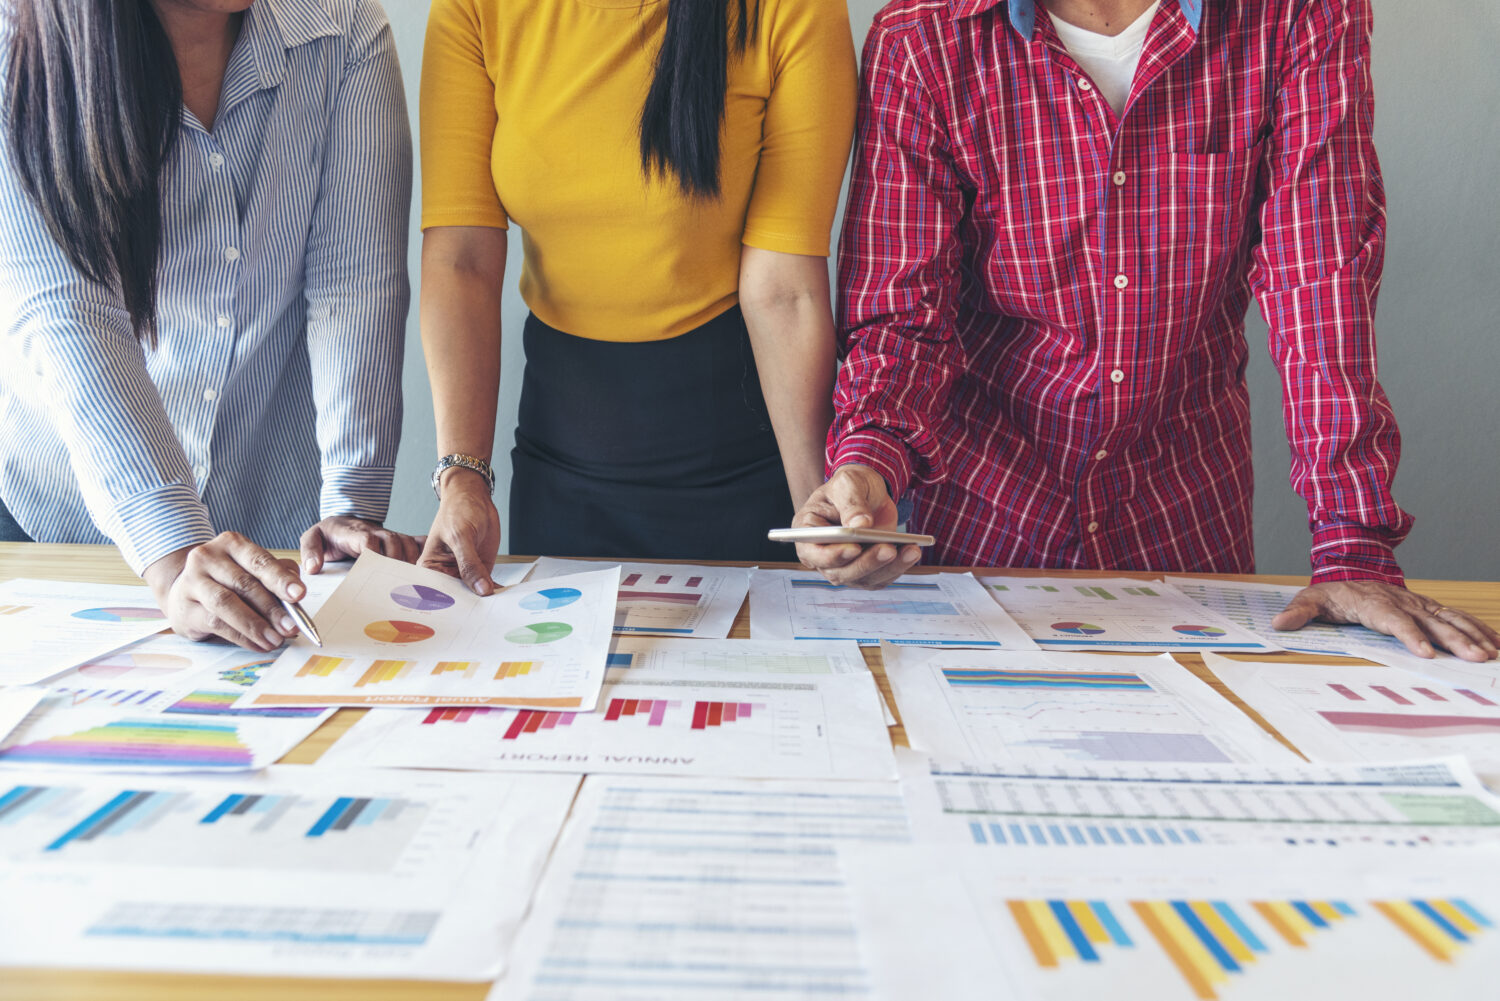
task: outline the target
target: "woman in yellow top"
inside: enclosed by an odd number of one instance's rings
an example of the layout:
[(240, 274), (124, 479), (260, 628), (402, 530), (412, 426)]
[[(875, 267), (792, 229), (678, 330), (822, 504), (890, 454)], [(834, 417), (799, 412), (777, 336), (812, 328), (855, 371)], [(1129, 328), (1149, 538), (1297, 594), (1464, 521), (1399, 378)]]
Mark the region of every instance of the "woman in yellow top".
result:
[(510, 551), (564, 555), (759, 560), (795, 557), (765, 540), (821, 482), (835, 353), (826, 261), (831, 225), (852, 135), (856, 89), (852, 40), (843, 0), (434, 0), (428, 26), (421, 95), (423, 190), (422, 333), (436, 408), (440, 507), (422, 561), (458, 575), (483, 594), (501, 538), (490, 467), (499, 379), (502, 286), (511, 220), (522, 229), (526, 367), (512, 462)]

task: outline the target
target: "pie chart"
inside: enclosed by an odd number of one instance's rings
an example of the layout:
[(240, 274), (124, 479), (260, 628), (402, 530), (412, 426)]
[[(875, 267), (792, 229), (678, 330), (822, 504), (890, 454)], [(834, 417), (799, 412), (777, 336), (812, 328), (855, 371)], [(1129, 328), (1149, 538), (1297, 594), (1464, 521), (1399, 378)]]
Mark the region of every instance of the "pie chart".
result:
[(1226, 630), (1217, 627), (1205, 625), (1178, 625), (1173, 627), (1174, 631), (1185, 635), (1212, 638), (1222, 637), (1226, 635)]
[(442, 610), (450, 607), (455, 603), (453, 598), (439, 589), (424, 585), (410, 584), (399, 586), (390, 592), (391, 599), (397, 604), (409, 609), (429, 612)]
[(1055, 623), (1050, 627), (1058, 632), (1076, 635), (1096, 636), (1106, 632), (1105, 628), (1092, 624), (1072, 621)]
[(189, 658), (165, 654), (120, 652), (99, 659), (79, 668), (80, 673), (94, 679), (102, 680), (119, 676), (131, 672), (138, 672), (146, 675), (175, 673), (193, 668), (195, 663)]
[(402, 644), (419, 642), (429, 639), (435, 635), (435, 631), (424, 624), (399, 620), (383, 620), (372, 622), (365, 627), (364, 632), (370, 638), (380, 642)]
[(85, 620), (114, 623), (137, 621), (163, 621), (165, 617), (158, 609), (133, 607), (102, 607), (82, 610), (73, 613), (73, 617)]
[(545, 611), (563, 607), (571, 604), (582, 597), (582, 593), (576, 589), (568, 587), (556, 587), (538, 591), (521, 599), (519, 603), (522, 608), (534, 611)]
[(509, 642), (519, 645), (543, 645), (563, 639), (572, 633), (572, 627), (566, 623), (556, 622), (532, 623), (512, 630), (505, 637)]

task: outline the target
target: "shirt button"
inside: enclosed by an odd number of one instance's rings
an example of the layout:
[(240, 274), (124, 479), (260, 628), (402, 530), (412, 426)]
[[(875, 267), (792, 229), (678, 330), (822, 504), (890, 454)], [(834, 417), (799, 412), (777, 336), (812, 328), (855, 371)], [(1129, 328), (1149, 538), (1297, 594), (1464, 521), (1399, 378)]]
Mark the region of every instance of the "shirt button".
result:
[(1128, 286), (1129, 282), (1128, 278), (1123, 274), (1118, 274), (1113, 280), (1114, 287), (1119, 290), (1123, 290)]
[(1092, 90), (1093, 86), (1090, 80), (1086, 78), (1079, 78), (1079, 89), (1086, 92)]
[(231, 262), (237, 261), (240, 257), (240, 251), (236, 248), (232, 246), (224, 248), (224, 255), (225, 259)]
[(1124, 381), (1125, 373), (1120, 369), (1115, 369), (1110, 373), (1109, 377), (1112, 382), (1118, 384)]
[(214, 169), (219, 169), (224, 165), (225, 159), (220, 153), (214, 153), (209, 156), (208, 161)]
[(205, 401), (212, 401), (216, 399), (218, 394), (213, 388), (204, 389), (202, 396)]
[(207, 472), (206, 466), (198, 465), (193, 468), (194, 476), (200, 480), (206, 478)]
[(1118, 171), (1113, 174), (1112, 180), (1115, 186), (1124, 186), (1126, 179), (1126, 174), (1122, 171)]
[(217, 323), (220, 328), (229, 328), (233, 322), (231, 317), (225, 314), (221, 314), (217, 316)]
[(1107, 450), (1101, 449), (1096, 452), (1094, 458), (1097, 460), (1101, 461), (1107, 458), (1108, 454)]
[(1097, 532), (1100, 527), (1098, 521), (1091, 521), (1087, 526), (1088, 533), (1093, 534)]

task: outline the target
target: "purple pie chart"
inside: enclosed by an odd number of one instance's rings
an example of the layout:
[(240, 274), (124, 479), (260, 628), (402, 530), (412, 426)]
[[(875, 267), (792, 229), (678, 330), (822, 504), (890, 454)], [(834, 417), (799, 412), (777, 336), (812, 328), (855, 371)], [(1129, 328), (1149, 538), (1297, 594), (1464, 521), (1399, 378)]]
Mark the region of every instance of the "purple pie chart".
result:
[(419, 584), (410, 584), (397, 587), (389, 594), (392, 600), (403, 607), (419, 611), (438, 611), (451, 607), (455, 599), (439, 589)]

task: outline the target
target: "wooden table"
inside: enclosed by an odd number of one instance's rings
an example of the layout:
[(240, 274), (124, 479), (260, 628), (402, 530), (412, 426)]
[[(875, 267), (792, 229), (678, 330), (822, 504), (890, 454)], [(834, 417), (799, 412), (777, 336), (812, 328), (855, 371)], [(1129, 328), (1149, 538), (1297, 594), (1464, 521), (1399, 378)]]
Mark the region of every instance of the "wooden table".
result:
[[(262, 1001), (337, 1001), (481, 1001), (490, 985), (403, 981), (351, 981), (32, 969), (0, 969), (0, 1001)], [(0, 543), (0, 581), (22, 577), (123, 584), (140, 584), (113, 547)], [(1500, 625), (1500, 582), (1411, 581), (1410, 588)], [(341, 709), (303, 743), (282, 759), (283, 763), (312, 764), (365, 710)], [(1174, 657), (1283, 743), (1287, 742), (1225, 687), (1195, 654), (1173, 653)], [(899, 720), (900, 708), (892, 698), (877, 648), (865, 647), (864, 656)], [(1280, 584), (1305, 584), (1306, 577), (1202, 575), (1206, 578)], [(1242, 655), (1242, 659), (1293, 658), (1300, 662), (1350, 663), (1349, 659), (1304, 654), (1286, 655)], [(1101, 576), (1099, 571), (1006, 571), (988, 571), (1027, 576)], [(742, 608), (731, 634), (734, 639), (749, 637), (748, 608)], [(1107, 575), (1160, 581), (1160, 574), (1111, 572)], [(906, 746), (905, 730), (899, 725), (891, 727), (892, 740)], [(916, 572), (968, 569), (925, 567)], [(530, 558), (502, 557), (503, 562), (526, 562)]]

